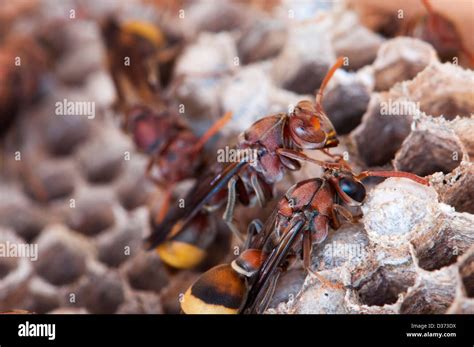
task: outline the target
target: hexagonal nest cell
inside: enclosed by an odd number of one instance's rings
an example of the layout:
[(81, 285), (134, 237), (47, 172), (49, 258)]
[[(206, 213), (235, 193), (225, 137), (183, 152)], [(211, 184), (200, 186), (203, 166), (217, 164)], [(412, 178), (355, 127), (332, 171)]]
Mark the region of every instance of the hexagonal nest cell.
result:
[(416, 275), (414, 272), (410, 273), (403, 271), (396, 270), (385, 267), (380, 267), (372, 274), (365, 279), (354, 288), (357, 294), (361, 304), (372, 306), (382, 306), (388, 304), (388, 305), (396, 303), (400, 294), (404, 294), (415, 282)]
[(464, 259), (459, 268), (459, 272), (461, 277), (463, 286), (467, 297), (474, 298), (474, 254), (470, 254), (466, 259)]

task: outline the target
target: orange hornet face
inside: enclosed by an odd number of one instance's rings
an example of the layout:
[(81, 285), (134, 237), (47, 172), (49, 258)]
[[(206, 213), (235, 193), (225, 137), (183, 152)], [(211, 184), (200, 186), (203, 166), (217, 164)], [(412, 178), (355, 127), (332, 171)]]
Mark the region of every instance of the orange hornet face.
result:
[(318, 149), (334, 147), (338, 145), (339, 143), (335, 129), (328, 117), (321, 109), (317, 109), (310, 101), (300, 101), (297, 105), (289, 120), (289, 128), (292, 139), (297, 145), (303, 149)]

